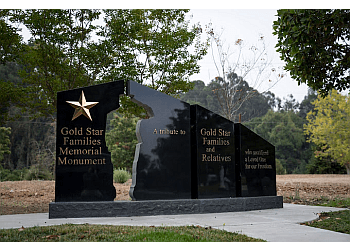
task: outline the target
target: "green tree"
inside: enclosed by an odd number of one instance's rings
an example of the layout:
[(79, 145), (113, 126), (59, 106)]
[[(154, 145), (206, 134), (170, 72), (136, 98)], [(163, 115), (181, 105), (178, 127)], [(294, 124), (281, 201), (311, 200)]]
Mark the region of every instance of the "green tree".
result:
[(18, 101), (23, 94), (19, 84), (21, 82), (17, 72), (19, 69), (18, 64), (14, 63), (24, 48), (21, 35), (19, 33), (21, 30), (18, 25), (12, 25), (17, 22), (17, 15), (21, 12), (18, 10), (0, 10), (0, 88), (1, 92), (0, 97), (0, 126), (4, 125), (8, 118), (8, 111), (11, 105), (18, 102)]
[(12, 104), (18, 104), (24, 92), (22, 87), (18, 87), (18, 85), (14, 84), (13, 83), (4, 81), (0, 79), (0, 91), (1, 89), (0, 98), (0, 126), (4, 126), (6, 122), (9, 118), (9, 110)]
[(18, 169), (29, 168), (34, 165), (40, 165), (43, 169), (47, 169), (53, 172), (55, 145), (55, 123), (49, 118), (42, 117), (35, 119), (30, 119), (30, 116), (26, 113), (21, 113), (21, 110), (13, 106), (12, 106), (9, 113), (11, 117), (15, 117), (17, 119), (12, 119), (5, 124), (11, 129), (11, 134), (10, 138), (11, 144), (11, 153), (9, 157), (6, 157), (4, 167), (8, 169)]
[(276, 112), (269, 110), (265, 116), (252, 119), (252, 120), (243, 124), (246, 125), (256, 133), (274, 145), (276, 149), (276, 158), (280, 160), (281, 163), (289, 175), (298, 169), (301, 170), (306, 171), (306, 166), (311, 156), (310, 145), (306, 141), (306, 139), (303, 133), (303, 120), (297, 114), (292, 111), (284, 111)]
[(116, 169), (125, 169), (132, 173), (132, 168), (134, 156), (135, 149), (137, 142), (135, 131), (136, 124), (138, 119), (136, 118), (129, 118), (121, 116), (115, 115), (110, 123), (111, 129), (106, 134), (106, 142), (108, 149), (111, 153), (112, 163)]
[(18, 71), (21, 70), (21, 66), (16, 63), (12, 62), (8, 62), (0, 65), (0, 88), (1, 92), (0, 97), (0, 126), (4, 126), (7, 120), (9, 119), (8, 115), (11, 105), (17, 105), (24, 93), (23, 90), (23, 85), (21, 79), (18, 74)]
[[(189, 21), (185, 20), (186, 14), (189, 10), (162, 10), (158, 9), (152, 10), (132, 9), (134, 10), (106, 10), (104, 18), (106, 25), (102, 33), (112, 50), (111, 54), (114, 59), (114, 64), (109, 73), (103, 80), (109, 80), (119, 78), (133, 80), (140, 83), (167, 94), (176, 96), (193, 88), (189, 78), (192, 74), (199, 73), (200, 67), (197, 62), (204, 57), (207, 51), (208, 43), (200, 41), (202, 29), (199, 24), (189, 27)], [(138, 108), (129, 101), (127, 97), (122, 97), (122, 106), (118, 112), (123, 113), (131, 111), (137, 112)]]
[[(74, 10), (47, 9), (43, 10), (9, 10), (0, 12), (0, 20), (9, 19), (6, 28), (12, 32), (4, 33), (1, 39), (6, 42), (10, 35), (19, 33), (18, 25), (22, 24), (29, 30), (31, 37), (28, 45), (23, 43), (21, 38), (13, 41), (15, 45), (23, 48), (23, 50), (11, 50), (15, 57), (4, 56), (4, 60), (14, 59), (25, 68), (20, 72), (21, 80), (26, 83), (25, 90), (26, 95), (21, 95), (21, 106), (36, 116), (54, 116), (56, 105), (56, 92), (60, 91), (97, 84), (103, 82), (119, 79), (135, 80), (171, 95), (175, 95), (179, 92), (188, 91), (192, 86), (188, 80), (190, 75), (200, 72), (198, 62), (206, 53), (207, 44), (200, 42), (201, 28), (197, 25), (190, 29), (188, 23), (185, 19), (186, 10), (104, 10), (104, 25), (94, 25), (103, 12), (99, 10)], [(129, 103), (124, 102), (121, 110), (136, 108)], [(190, 46), (195, 50), (190, 53)], [(97, 38), (91, 39), (94, 34)]]
[(276, 174), (279, 175), (283, 175), (287, 173), (286, 169), (285, 169), (279, 159), (276, 159)]
[(193, 105), (193, 104), (197, 104), (202, 106), (216, 113), (220, 113), (220, 106), (216, 99), (215, 95), (213, 91), (212, 86), (206, 86), (204, 82), (200, 80), (196, 80), (198, 81), (193, 81), (194, 86), (192, 90), (191, 90), (186, 93), (180, 94), (179, 99), (183, 101), (187, 102)]
[[(316, 157), (316, 154), (312, 154), (309, 163), (306, 167), (309, 174), (346, 174), (346, 169), (329, 155), (327, 156), (320, 157)], [(313, 146), (312, 149), (313, 152), (317, 152), (321, 150), (322, 149), (318, 146)]]
[[(272, 110), (276, 103), (274, 94), (268, 91), (263, 93), (260, 93), (256, 90), (250, 87), (246, 81), (241, 81), (237, 84), (233, 78), (238, 76), (234, 73), (229, 75), (229, 85), (227, 88), (233, 87), (230, 91), (237, 89), (237, 93), (233, 99), (233, 103), (232, 107), (234, 108), (232, 118), (234, 121), (238, 122), (238, 114), (242, 114), (242, 122), (248, 121), (255, 117), (264, 116), (270, 108)], [(224, 92), (221, 91), (221, 86), (222, 82), (220, 78), (213, 80), (206, 86), (203, 81), (194, 81), (195, 87), (188, 92), (180, 95), (180, 99), (191, 104), (198, 104), (214, 112), (224, 116), (219, 100), (223, 100), (224, 96), (218, 97), (218, 95), (224, 95), (229, 92), (228, 90)], [(243, 102), (244, 97), (248, 94), (248, 91), (252, 93), (250, 97)], [(235, 87), (231, 86), (235, 84)]]
[(1, 106), (0, 111), (0, 123), (11, 129), (11, 136), (10, 134), (11, 145), (10, 149), (11, 153), (5, 159), (3, 167), (9, 169), (17, 169), (20, 171), (31, 166), (38, 166), (44, 170), (53, 170), (54, 157), (53, 155), (55, 138), (54, 137), (54, 124), (47, 119), (41, 118), (31, 121), (28, 117), (28, 113), (21, 113), (19, 109), (15, 106), (20, 99), (19, 95), (23, 95), (23, 88), (24, 84), (18, 74), (18, 71), (23, 68), (15, 62), (8, 62), (3, 65), (0, 65), (0, 90), (1, 88), (0, 103)]
[[(114, 78), (130, 79), (149, 86), (154, 89), (172, 95), (190, 90), (193, 86), (189, 83), (189, 78), (192, 74), (199, 73), (200, 67), (197, 62), (206, 54), (207, 44), (200, 41), (201, 28), (199, 24), (189, 28), (189, 21), (185, 20), (186, 14), (189, 10), (162, 10), (158, 9), (150, 10), (135, 9), (131, 10), (106, 10), (104, 19), (106, 24), (103, 35), (107, 40), (114, 50), (111, 55), (115, 58), (115, 64), (107, 78), (116, 79)], [(194, 49), (190, 53), (190, 48)]]
[(212, 90), (212, 92), (215, 97), (216, 102), (218, 102), (221, 115), (235, 122), (238, 122), (238, 118), (240, 113), (242, 116), (242, 122), (248, 121), (255, 117), (257, 117), (265, 115), (269, 109), (273, 109), (275, 105), (275, 98), (274, 94), (269, 91), (266, 91), (262, 93), (252, 87), (250, 87), (248, 83), (239, 76), (233, 72), (229, 74), (228, 73), (226, 81), (223, 79), (218, 77), (214, 80), (208, 85)]
[(350, 87), (350, 77), (349, 73), (350, 63), (350, 48), (348, 43), (350, 39), (350, 10), (342, 10), (336, 9), (330, 10), (324, 9), (310, 10), (312, 9), (300, 10), (278, 10), (278, 20), (274, 22), (273, 27), (274, 31), (273, 34), (277, 35), (278, 41), (276, 45), (277, 50), (281, 55), (281, 59), (286, 62), (285, 69), (289, 71), (292, 78), (297, 80), (298, 84), (305, 83), (315, 90), (319, 90), (321, 95), (324, 96), (334, 88), (341, 91)]
[(17, 18), (19, 23), (23, 24), (29, 31), (31, 35), (30, 44), (25, 47), (25, 51), (19, 55), (18, 62), (26, 68), (19, 73), (23, 81), (27, 84), (26, 89), (25, 108), (28, 107), (31, 112), (37, 116), (53, 116), (55, 113), (57, 99), (56, 92), (95, 84), (108, 67), (112, 61), (105, 49), (104, 41), (99, 40), (95, 41), (91, 40), (92, 34), (97, 31), (98, 26), (93, 25), (93, 21), (97, 20), (101, 13), (99, 10), (62, 10), (58, 9), (54, 10), (44, 9), (46, 10), (23, 10), (19, 14), (15, 11), (10, 13)]
[(288, 98), (283, 98), (284, 102), (282, 106), (281, 104), (281, 110), (284, 111), (289, 111), (294, 112), (299, 108), (299, 104), (295, 99), (292, 94), (290, 94), (286, 97)]
[(317, 96), (317, 92), (315, 91), (310, 88), (308, 88), (308, 92), (307, 97), (306, 95), (301, 103), (300, 102), (299, 109), (299, 116), (302, 118), (306, 121), (306, 117), (308, 113), (314, 109), (314, 107), (313, 102), (316, 100)]
[(18, 53), (22, 48), (22, 37), (17, 33), (21, 30), (18, 26), (14, 26), (10, 23), (16, 22), (16, 15), (12, 15), (19, 13), (19, 10), (6, 10), (2, 9), (0, 12), (0, 64), (4, 64), (9, 61), (13, 61), (17, 58)]
[(7, 82), (9, 82), (20, 85), (22, 82), (22, 80), (18, 74), (18, 71), (24, 68), (14, 62), (10, 62), (10, 61), (3, 64), (0, 64), (0, 80)]
[(350, 106), (348, 102), (348, 96), (339, 94), (335, 89), (330, 94), (324, 98), (318, 97), (314, 103), (315, 107), (313, 112), (309, 112), (306, 117), (308, 124), (304, 125), (304, 132), (308, 137), (308, 141), (312, 142), (319, 146), (320, 150), (315, 152), (315, 156), (321, 158), (330, 156), (345, 167), (347, 171), (347, 174), (350, 174), (350, 134), (349, 130), (350, 122)]
[(4, 159), (4, 155), (6, 154), (10, 154), (10, 138), (11, 130), (10, 128), (0, 127), (0, 165), (1, 169), (3, 167), (2, 163)]

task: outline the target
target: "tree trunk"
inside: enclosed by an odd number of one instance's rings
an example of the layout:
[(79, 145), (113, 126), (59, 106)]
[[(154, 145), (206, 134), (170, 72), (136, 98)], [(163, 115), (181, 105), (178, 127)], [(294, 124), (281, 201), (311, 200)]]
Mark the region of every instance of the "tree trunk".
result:
[(28, 168), (30, 163), (29, 164), (30, 157), (29, 159), (30, 155), (30, 142), (31, 132), (30, 127), (31, 129), (31, 123), (29, 122), (31, 122), (29, 119), (28, 128), (28, 140), (27, 145), (26, 160), (26, 168)]
[(347, 170), (347, 174), (350, 175), (350, 162), (349, 162), (345, 164), (346, 170)]

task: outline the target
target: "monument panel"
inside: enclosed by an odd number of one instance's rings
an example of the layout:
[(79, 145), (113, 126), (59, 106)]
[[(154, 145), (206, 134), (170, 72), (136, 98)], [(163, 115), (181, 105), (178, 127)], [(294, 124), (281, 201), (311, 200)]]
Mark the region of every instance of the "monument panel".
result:
[(61, 92), (57, 93), (57, 126), (55, 202), (50, 203), (49, 218), (95, 217), (104, 216), (135, 216), (144, 215), (229, 212), (283, 207), (283, 197), (276, 195), (275, 147), (241, 124), (236, 124), (198, 105), (192, 105), (132, 81), (127, 82), (127, 92), (132, 101), (145, 108), (151, 118), (137, 122), (136, 133), (138, 140), (134, 157), (130, 195), (134, 201), (113, 202), (116, 192), (113, 183), (113, 167), (110, 154), (105, 142), (106, 115), (119, 107), (119, 95), (124, 94), (124, 80)]
[(270, 196), (276, 196), (276, 176), (275, 153), (275, 147), (271, 144), (241, 124), (235, 124), (236, 150), (236, 167), (240, 169), (240, 175), (241, 177), (238, 183), (238, 196), (245, 197)]
[(198, 105), (191, 105), (192, 142), (192, 198), (221, 198), (236, 197), (236, 185), (235, 162), (234, 127), (234, 123), (217, 114), (206, 109)]
[(137, 125), (136, 134), (138, 139), (133, 166), (132, 183), (130, 190), (130, 195), (133, 200), (157, 200), (180, 199), (191, 199), (191, 168), (190, 139), (190, 105), (177, 99), (132, 81), (128, 81), (127, 88), (128, 95), (132, 97), (132, 101), (145, 108), (151, 118), (140, 120)]
[(56, 152), (56, 165), (55, 202), (77, 201), (113, 201), (116, 195), (115, 189), (113, 185), (113, 166), (111, 162), (111, 157), (105, 142), (105, 134), (107, 113), (119, 108), (119, 95), (124, 94), (124, 81), (117, 81), (108, 83), (65, 91), (57, 93), (57, 129)]

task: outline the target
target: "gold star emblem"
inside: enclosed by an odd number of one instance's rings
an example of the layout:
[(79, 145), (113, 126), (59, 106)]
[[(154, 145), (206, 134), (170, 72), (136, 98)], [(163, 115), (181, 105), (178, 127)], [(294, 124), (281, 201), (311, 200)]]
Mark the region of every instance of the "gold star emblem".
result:
[(92, 120), (89, 109), (95, 106), (99, 102), (87, 102), (83, 90), (78, 102), (72, 101), (65, 101), (68, 103), (74, 108), (75, 108), (75, 111), (73, 115), (72, 121), (81, 115), (83, 115), (92, 121)]

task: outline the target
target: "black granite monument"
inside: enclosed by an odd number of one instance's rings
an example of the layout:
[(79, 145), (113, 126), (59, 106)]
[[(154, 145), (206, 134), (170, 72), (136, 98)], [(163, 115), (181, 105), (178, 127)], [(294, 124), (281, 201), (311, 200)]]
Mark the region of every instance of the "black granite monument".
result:
[(190, 147), (191, 143), (190, 126), (190, 105), (175, 98), (132, 81), (128, 81), (127, 86), (127, 94), (132, 97), (132, 101), (145, 108), (151, 118), (140, 120), (137, 125), (136, 134), (138, 139), (133, 166), (133, 171), (132, 185), (130, 191), (130, 195), (133, 200), (146, 200), (191, 199), (191, 154)]
[(57, 119), (56, 180), (55, 201), (49, 205), (49, 218), (61, 218), (137, 216), (168, 214), (187, 214), (232, 212), (283, 207), (283, 196), (276, 196), (275, 149), (272, 145), (241, 124), (236, 124), (198, 105), (192, 105), (132, 81), (127, 82), (127, 93), (134, 102), (145, 108), (151, 118), (138, 121), (136, 132), (138, 142), (135, 153), (130, 194), (133, 201), (113, 201), (116, 194), (113, 184), (113, 168), (108, 150), (105, 143), (106, 114), (119, 107), (119, 95), (124, 94), (124, 81), (117, 81), (104, 84), (62, 92), (58, 92)]
[(192, 192), (192, 198), (223, 198), (236, 197), (236, 187), (234, 131), (234, 123), (213, 112), (210, 111), (198, 105), (191, 105), (192, 142)]
[(275, 153), (275, 147), (240, 123), (235, 124), (236, 152), (236, 166), (239, 170), (241, 176), (239, 180), (238, 196), (245, 197), (272, 196), (276, 196), (276, 176)]
[(57, 129), (56, 152), (56, 167), (55, 202), (78, 201), (113, 201), (116, 195), (115, 189), (113, 185), (113, 166), (111, 162), (110, 152), (106, 146), (105, 140), (106, 118), (108, 113), (119, 108), (119, 95), (124, 94), (124, 81), (117, 81), (94, 86), (80, 88), (57, 93)]

